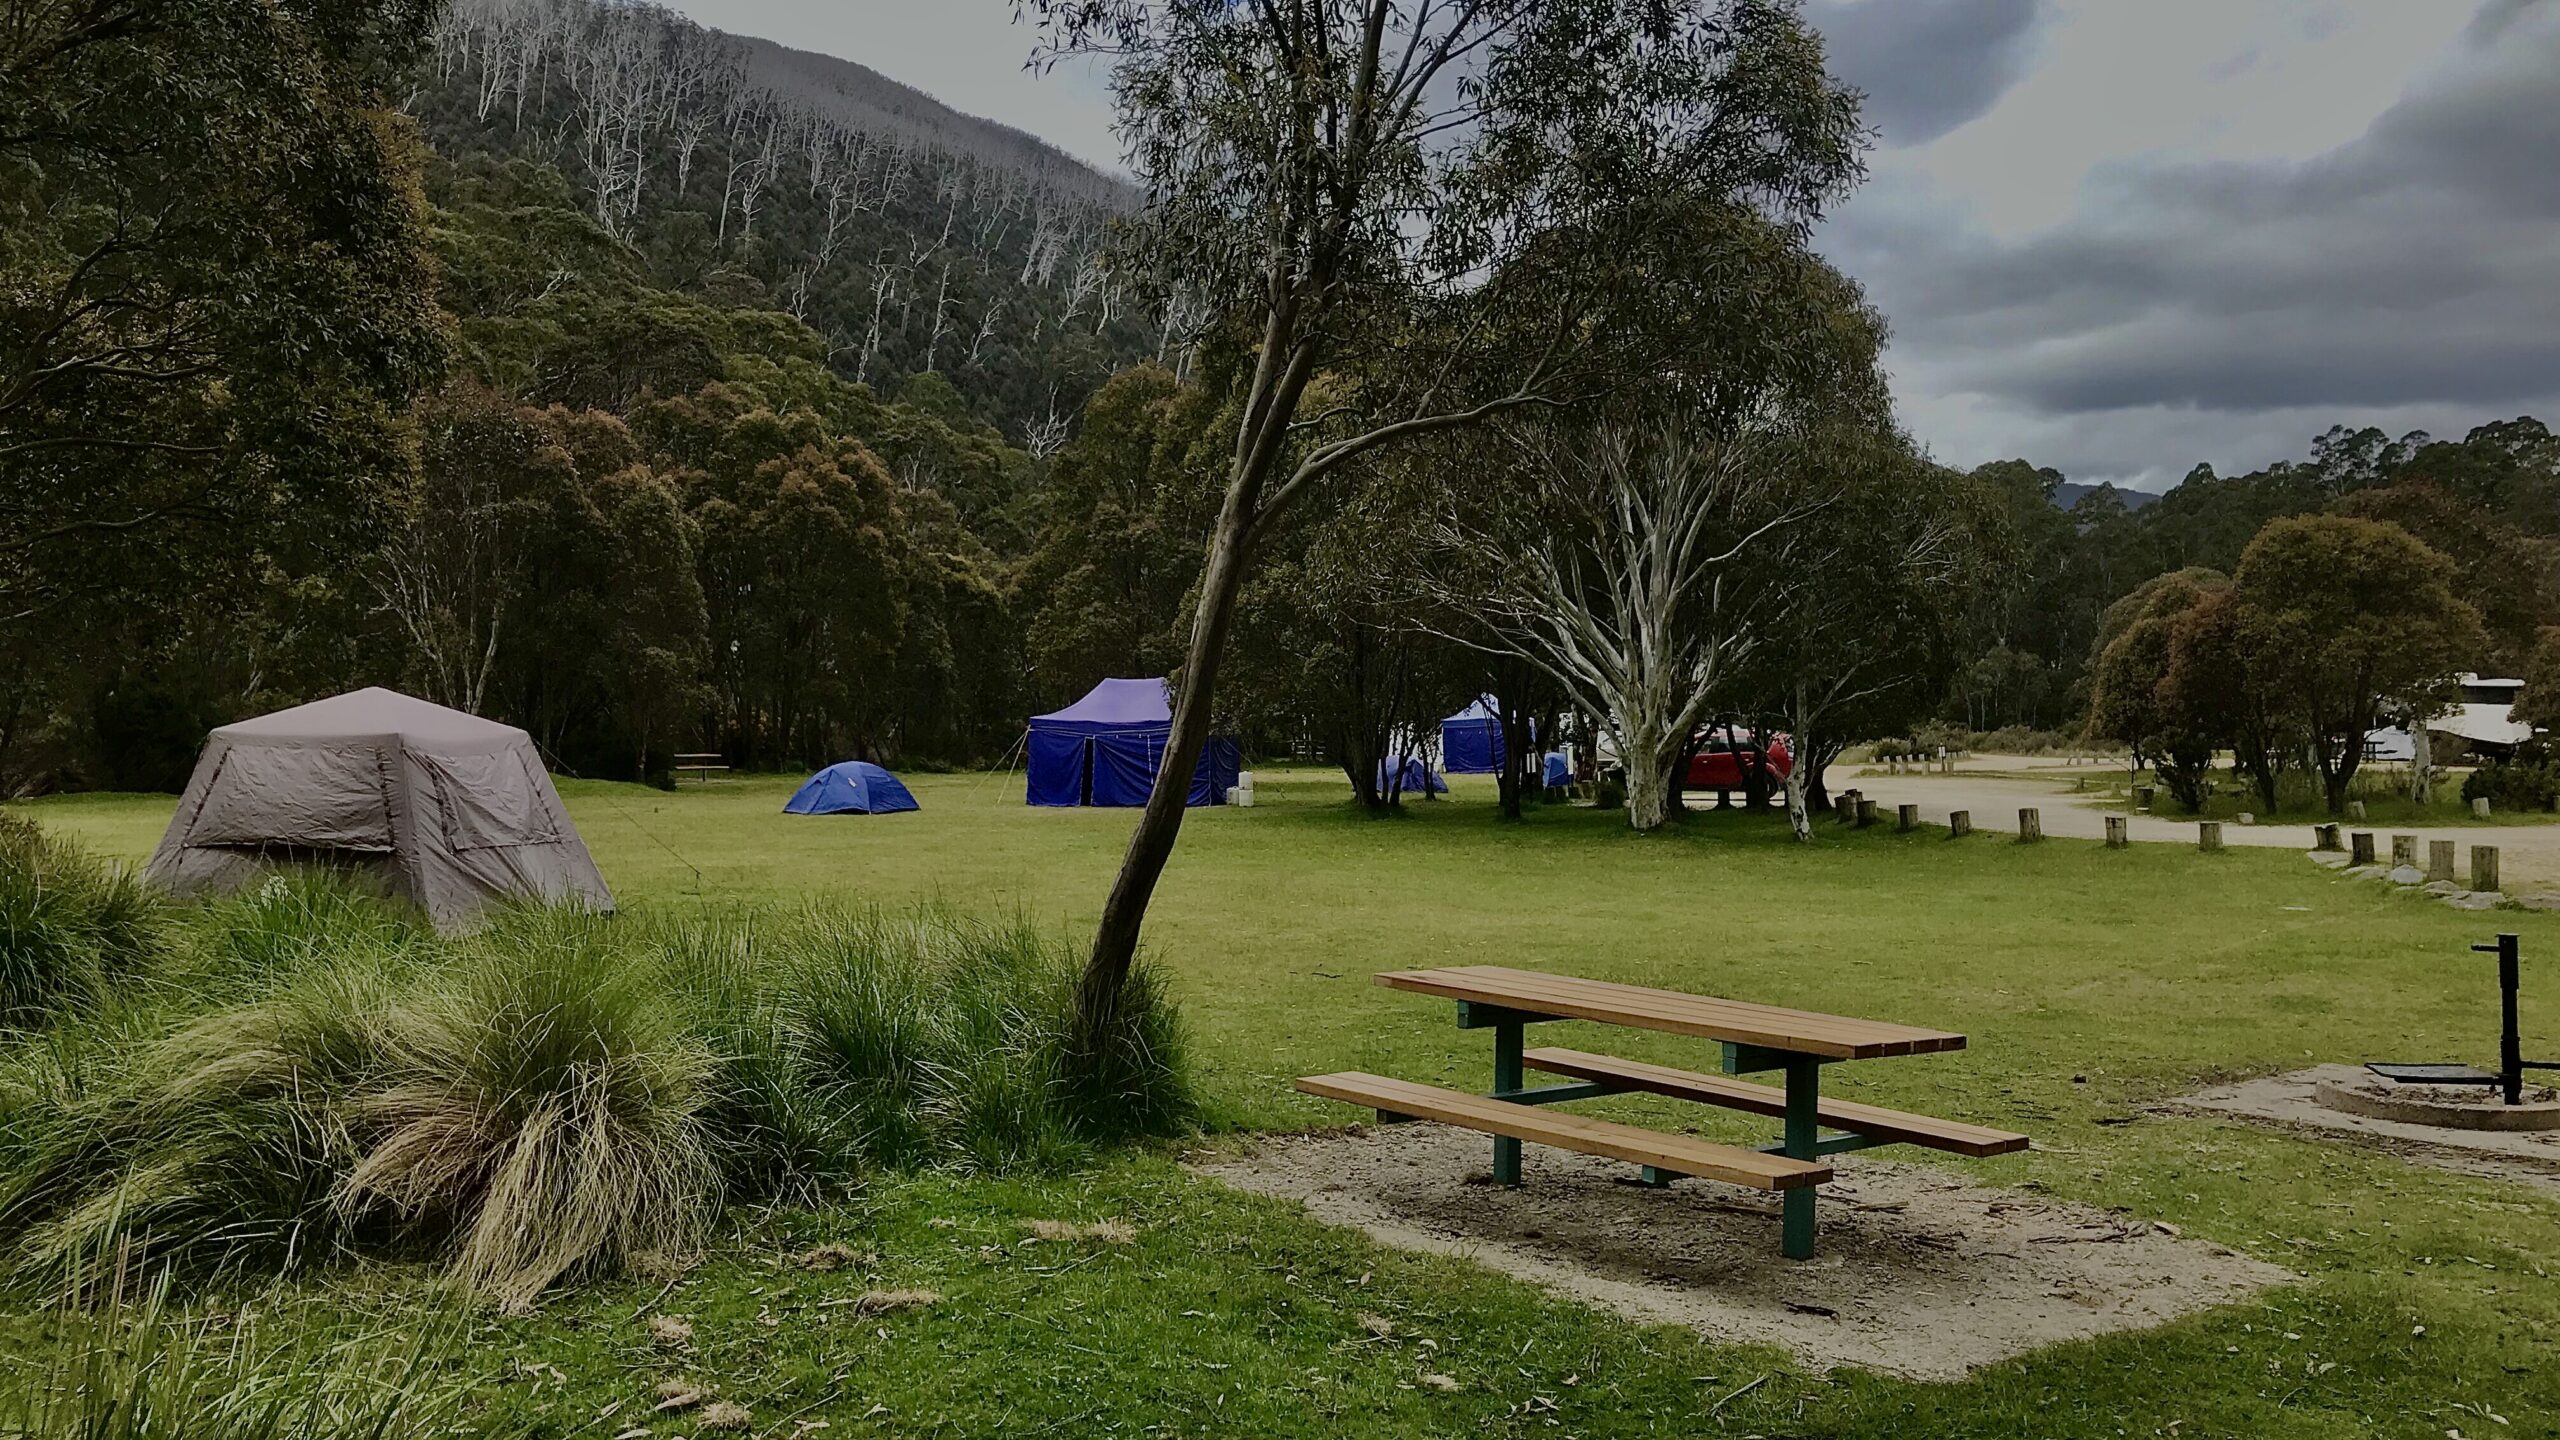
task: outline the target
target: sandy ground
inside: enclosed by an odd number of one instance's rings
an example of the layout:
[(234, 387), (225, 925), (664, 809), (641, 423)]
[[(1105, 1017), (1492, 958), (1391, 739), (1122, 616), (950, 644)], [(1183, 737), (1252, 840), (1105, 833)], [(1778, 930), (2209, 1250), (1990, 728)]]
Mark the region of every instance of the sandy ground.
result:
[[(1955, 775), (1893, 774), (1880, 767), (1836, 767), (1829, 782), (1834, 790), (1853, 787), (1877, 803), (1888, 821), (1899, 803), (1917, 803), (1926, 822), (1942, 826), (1952, 810), (1968, 809), (1977, 832), (2015, 835), (2018, 809), (2036, 807), (2046, 836), (2103, 840), (2105, 811), (2095, 795), (2074, 797), (2068, 788), (2075, 777), (2105, 773), (2104, 765), (2066, 765), (2061, 758), (1976, 755), (1961, 762), (1964, 773)], [(2347, 827), (2374, 829), (2379, 852), (2388, 857), (2391, 833), (2416, 833), (2424, 839), (2451, 839), (2466, 848), (2475, 842), (2499, 847), (2504, 891), (2512, 896), (2560, 891), (2560, 824), (2474, 827), (2428, 827), (2397, 831), (2387, 826)], [(2226, 844), (2310, 851), (2314, 838), (2310, 824), (2247, 826), (2225, 824)], [(2196, 843), (2196, 823), (2163, 816), (2130, 815), (2129, 835), (2135, 842)]]
[(2293, 1278), (2277, 1268), (2122, 1215), (2065, 1204), (2026, 1191), (1988, 1189), (1924, 1166), (1837, 1156), (1838, 1179), (1823, 1188), (1818, 1255), (1804, 1262), (1780, 1256), (1776, 1197), (1696, 1180), (1657, 1190), (1632, 1184), (1632, 1167), (1541, 1147), (1526, 1147), (1521, 1188), (1478, 1184), (1489, 1162), (1487, 1137), (1451, 1127), (1415, 1124), (1262, 1141), (1252, 1150), (1196, 1166), (1198, 1172), (1240, 1190), (1300, 1201), (1321, 1221), (1359, 1227), (1386, 1244), (1460, 1257), (1637, 1320), (1685, 1325), (1714, 1340), (1780, 1346), (1809, 1368), (1855, 1366), (1922, 1380), (1954, 1380), (1979, 1367), (2060, 1342), (2160, 1324)]
[(2234, 1115), (2399, 1156), (2410, 1161), (2464, 1173), (2517, 1181), (2560, 1194), (2560, 1132), (2500, 1132), (2457, 1130), (2344, 1114), (2319, 1103), (2314, 1092), (2319, 1080), (2356, 1081), (2366, 1074), (2360, 1066), (2329, 1065), (2217, 1087), (2170, 1102), (2176, 1108)]

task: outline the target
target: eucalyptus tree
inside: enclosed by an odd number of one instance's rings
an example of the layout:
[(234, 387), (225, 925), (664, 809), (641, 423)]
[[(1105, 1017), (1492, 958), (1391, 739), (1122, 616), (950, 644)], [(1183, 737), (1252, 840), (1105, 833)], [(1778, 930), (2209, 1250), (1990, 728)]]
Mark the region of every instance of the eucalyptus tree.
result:
[[(1123, 136), (1148, 198), (1125, 247), (1153, 288), (1187, 290), (1251, 357), (1193, 618), (1167, 758), (1104, 908), (1079, 999), (1088, 1024), (1113, 1015), (1153, 890), (1181, 829), (1187, 776), (1209, 730), (1221, 657), (1254, 545), (1276, 519), (1347, 463), (1384, 445), (1650, 378), (1658, 342), (1644, 262), (1677, 256), (1666, 229), (1696, 215), (1691, 200), (1750, 205), (1788, 224), (1807, 223), (1858, 176), (1857, 97), (1825, 75), (1819, 42), (1783, 0), (1252, 0), (1017, 0), (1043, 29), (1043, 59), (1086, 53), (1111, 59)], [(1337, 400), (1306, 414), (1308, 387), (1326, 370), (1348, 377)]]
[(429, 5), (263, 5), (197, 0), (0, 5), (0, 651), (14, 628), (124, 618), (146, 634), (165, 631), (166, 605), (183, 600), (201, 614), (236, 613), (272, 578), (324, 569), (389, 519), (395, 482), (410, 462), (399, 415), (446, 360), (410, 137), (384, 114), (384, 87), (424, 51)]
[(1958, 661), (1967, 613), (1977, 588), (1993, 584), (2015, 556), (1999, 498), (1986, 483), (1926, 461), (1902, 437), (1863, 426), (1836, 426), (1803, 449), (1792, 482), (1822, 505), (1819, 524), (1776, 555), (1773, 567), (1746, 583), (1774, 588), (1779, 598), (1764, 626), (1761, 664), (1750, 667), (1733, 701), (1775, 714), (1791, 736), (1792, 762), (1784, 787), (1791, 824), (1798, 841), (1811, 839), (1809, 799), (1820, 800), (1823, 772), (1851, 739), (1897, 732), (1939, 698)]

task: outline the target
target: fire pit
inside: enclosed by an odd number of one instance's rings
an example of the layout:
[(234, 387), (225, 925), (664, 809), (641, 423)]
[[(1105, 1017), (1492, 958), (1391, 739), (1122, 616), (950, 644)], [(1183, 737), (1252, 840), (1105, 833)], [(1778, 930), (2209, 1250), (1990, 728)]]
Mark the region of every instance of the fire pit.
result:
[(2365, 1118), (2462, 1130), (2512, 1132), (2560, 1130), (2560, 1093), (2545, 1085), (2524, 1087), (2516, 1105), (2506, 1104), (2498, 1091), (2473, 1083), (2445, 1085), (2401, 1082), (2370, 1073), (2324, 1074), (2315, 1081), (2314, 1092), (2319, 1103), (2332, 1110)]

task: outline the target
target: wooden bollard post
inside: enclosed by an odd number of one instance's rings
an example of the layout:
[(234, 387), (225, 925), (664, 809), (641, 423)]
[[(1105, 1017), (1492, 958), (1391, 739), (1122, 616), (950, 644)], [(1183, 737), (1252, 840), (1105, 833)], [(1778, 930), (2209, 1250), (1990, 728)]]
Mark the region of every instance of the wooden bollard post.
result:
[(2137, 810), (2147, 813), (2152, 809), (2156, 795), (2156, 787), (2141, 786), (2134, 789), (2133, 794)]
[(2347, 816), (2351, 821), (2361, 822), (2367, 819), (2367, 812), (2366, 803), (2361, 800), (2349, 800), (2347, 804)]
[(1897, 806), (1897, 832), (1908, 833), (1917, 829), (1920, 823), (1918, 804), (1904, 803)]
[(2449, 882), (2454, 881), (2456, 862), (2456, 842), (2449, 840), (2431, 840), (2428, 844), (2427, 880)]
[(2104, 817), (2106, 837), (2105, 842), (2107, 848), (2125, 848), (2129, 842), (2128, 831), (2128, 822), (2125, 816), (2109, 815)]
[(1858, 828), (1867, 828), (1875, 823), (1878, 811), (1878, 802), (1870, 799), (1861, 798), (1856, 802), (1855, 823)]
[(2314, 827), (2315, 833), (2314, 849), (2318, 851), (2333, 852), (2341, 849), (2340, 836), (2340, 826), (2333, 824), (2321, 824)]
[(2480, 796), (2473, 799), (2471, 803), (2472, 812), (2477, 818), (2486, 819), (2492, 816), (2492, 802), (2488, 796)]
[(2376, 862), (2375, 838), (2372, 832), (2359, 831), (2350, 833), (2350, 864), (2357, 866), (2370, 866)]
[(2041, 839), (2040, 811), (2035, 808), (2021, 808), (2018, 813), (2019, 839), (2021, 843), (2031, 843)]
[(2205, 821), (2199, 823), (2199, 850), (2208, 853), (2221, 852), (2224, 848), (2223, 822)]
[(2471, 889), (2478, 892), (2494, 892), (2500, 890), (2499, 859), (2499, 847), (2474, 844), (2470, 849), (2471, 867)]
[(1969, 835), (1972, 829), (1969, 811), (1960, 809), (1951, 811), (1949, 818), (1950, 838), (1962, 838)]
[(2411, 834), (2393, 834), (2392, 839), (2392, 865), (2395, 869), (2404, 867), (2416, 868), (2418, 861), (2417, 852), (2418, 836)]

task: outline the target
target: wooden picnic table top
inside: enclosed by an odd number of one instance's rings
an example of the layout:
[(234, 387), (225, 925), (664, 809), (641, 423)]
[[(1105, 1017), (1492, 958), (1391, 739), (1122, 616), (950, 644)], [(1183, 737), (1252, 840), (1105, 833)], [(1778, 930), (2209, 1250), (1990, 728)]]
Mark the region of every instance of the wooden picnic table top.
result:
[(1962, 1034), (1749, 1003), (1639, 986), (1495, 966), (1463, 966), (1429, 970), (1384, 972), (1374, 978), (1382, 986), (1533, 1013), (1563, 1016), (1834, 1059), (1859, 1059), (1958, 1050), (1967, 1044)]

